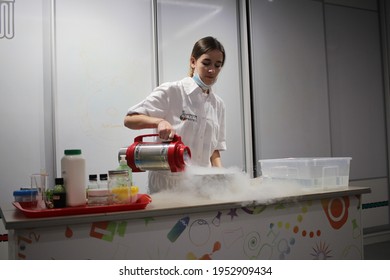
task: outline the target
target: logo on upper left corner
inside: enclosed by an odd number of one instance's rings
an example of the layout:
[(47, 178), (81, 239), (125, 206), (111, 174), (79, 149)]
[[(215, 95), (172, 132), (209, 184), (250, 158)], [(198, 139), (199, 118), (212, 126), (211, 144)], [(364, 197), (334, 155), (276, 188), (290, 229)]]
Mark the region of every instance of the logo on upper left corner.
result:
[(15, 0), (0, 0), (0, 39), (12, 39), (14, 36), (14, 6)]

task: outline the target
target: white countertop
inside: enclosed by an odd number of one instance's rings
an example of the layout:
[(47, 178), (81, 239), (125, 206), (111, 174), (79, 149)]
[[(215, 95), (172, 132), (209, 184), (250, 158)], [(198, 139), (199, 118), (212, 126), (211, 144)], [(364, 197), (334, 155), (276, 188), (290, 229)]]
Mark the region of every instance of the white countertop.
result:
[(344, 196), (359, 195), (372, 192), (369, 187), (356, 187), (350, 186), (344, 189), (313, 191), (308, 191), (297, 193), (288, 193), (281, 195), (276, 192), (272, 194), (268, 193), (264, 189), (264, 196), (260, 197), (236, 194), (236, 198), (225, 198), (221, 197), (218, 199), (214, 197), (196, 196), (193, 194), (181, 194), (165, 192), (151, 195), (152, 201), (145, 209), (119, 212), (111, 212), (95, 214), (78, 215), (42, 218), (28, 218), (10, 203), (7, 205), (1, 205), (1, 211), (2, 219), (6, 229), (15, 229), (45, 227), (74, 224), (116, 220), (137, 219), (151, 217), (193, 213), (206, 212), (234, 208), (264, 205), (269, 205), (282, 202), (296, 202)]

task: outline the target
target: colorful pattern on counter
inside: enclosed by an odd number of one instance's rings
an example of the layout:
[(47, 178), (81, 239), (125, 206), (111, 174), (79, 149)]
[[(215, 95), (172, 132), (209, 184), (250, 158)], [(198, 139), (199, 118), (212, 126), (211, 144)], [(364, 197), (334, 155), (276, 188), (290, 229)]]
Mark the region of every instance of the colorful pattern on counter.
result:
[(351, 196), (311, 201), (284, 203), (219, 210), (215, 212), (206, 212), (183, 215), (166, 216), (122, 221), (98, 222), (90, 224), (81, 224), (45, 229), (34, 229), (27, 231), (17, 231), (15, 257), (21, 259), (190, 259), (319, 259), (362, 259), (361, 201), (359, 196)]

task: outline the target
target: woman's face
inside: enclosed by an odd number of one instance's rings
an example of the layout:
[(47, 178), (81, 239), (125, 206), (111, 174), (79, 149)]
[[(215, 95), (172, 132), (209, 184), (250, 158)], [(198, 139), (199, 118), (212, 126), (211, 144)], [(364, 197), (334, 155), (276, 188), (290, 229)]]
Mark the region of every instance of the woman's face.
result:
[(198, 73), (200, 77), (205, 84), (209, 85), (213, 84), (216, 80), (220, 71), (221, 71), (223, 63), (223, 53), (218, 50), (212, 50), (202, 55), (197, 59), (191, 56), (191, 66), (194, 70), (194, 71)]

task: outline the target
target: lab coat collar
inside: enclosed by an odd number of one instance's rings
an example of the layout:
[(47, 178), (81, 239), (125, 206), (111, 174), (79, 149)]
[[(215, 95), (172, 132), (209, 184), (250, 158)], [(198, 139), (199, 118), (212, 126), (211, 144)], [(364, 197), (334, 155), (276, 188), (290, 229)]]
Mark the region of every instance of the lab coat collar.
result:
[[(193, 93), (203, 93), (202, 89), (199, 87), (193, 79), (192, 77), (187, 77), (182, 80), (185, 91), (187, 95), (189, 95)], [(214, 98), (215, 99), (212, 86), (209, 90), (209, 97)]]

